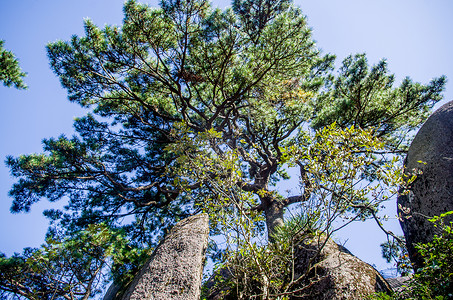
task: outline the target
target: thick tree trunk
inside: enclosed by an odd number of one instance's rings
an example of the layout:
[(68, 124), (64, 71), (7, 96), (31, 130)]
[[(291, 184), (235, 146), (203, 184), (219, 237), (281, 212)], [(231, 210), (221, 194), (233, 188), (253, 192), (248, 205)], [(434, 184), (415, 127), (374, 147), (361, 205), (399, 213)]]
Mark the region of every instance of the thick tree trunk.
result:
[(276, 201), (271, 201), (266, 207), (264, 211), (266, 220), (266, 224), (268, 233), (268, 237), (269, 241), (273, 242), (273, 237), (272, 237), (275, 232), (276, 228), (283, 225), (284, 221), (283, 217), (284, 213), (284, 205)]

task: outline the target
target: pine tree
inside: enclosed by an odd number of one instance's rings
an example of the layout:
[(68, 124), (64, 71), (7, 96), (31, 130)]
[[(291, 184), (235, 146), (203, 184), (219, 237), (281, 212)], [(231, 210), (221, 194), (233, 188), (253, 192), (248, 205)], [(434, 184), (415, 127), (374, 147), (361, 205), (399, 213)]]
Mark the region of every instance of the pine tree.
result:
[(22, 77), (26, 77), (26, 73), (22, 72), (19, 66), (19, 63), (12, 52), (4, 49), (4, 41), (0, 39), (0, 81), (3, 82), (3, 85), (9, 87), (13, 85), (18, 89), (26, 89), (27, 87), (25, 83), (23, 82)]
[[(290, 204), (306, 202), (317, 195), (321, 187), (339, 199), (337, 191), (329, 191), (327, 185), (314, 187), (321, 178), (333, 178), (331, 170), (316, 171), (315, 161), (323, 168), (329, 167), (329, 148), (322, 148), (320, 141), (341, 150), (348, 140), (335, 137), (335, 131), (349, 136), (356, 160), (349, 155), (337, 156), (358, 163), (368, 141), (383, 140), (379, 159), (368, 152), (366, 159), (374, 161), (353, 176), (376, 180), (376, 170), (388, 162), (388, 156), (405, 152), (408, 140), (407, 132), (416, 128), (424, 121), (433, 105), (439, 101), (446, 80), (443, 76), (425, 85), (405, 79), (399, 87), (394, 87), (394, 78), (384, 60), (370, 68), (364, 54), (351, 56), (344, 60), (338, 76), (333, 73), (334, 55), (322, 54), (316, 47), (302, 11), (287, 0), (234, 0), (232, 7), (225, 10), (213, 9), (207, 0), (163, 0), (158, 9), (130, 0), (124, 6), (125, 19), (122, 26), (100, 28), (85, 20), (85, 36), (48, 44), (47, 51), (51, 66), (69, 95), (69, 100), (91, 110), (90, 114), (74, 121), (77, 135), (44, 140), (44, 153), (7, 158), (7, 164), (18, 181), (11, 190), (13, 212), (28, 211), (33, 204), (46, 197), (49, 201), (68, 200), (65, 210), (49, 210), (45, 212), (55, 227), (64, 228), (71, 235), (93, 224), (104, 223), (113, 228), (122, 227), (136, 247), (154, 246), (157, 238), (180, 219), (203, 210), (211, 214), (214, 234), (216, 230), (216, 212), (221, 209), (237, 209), (254, 215), (262, 229), (265, 224), (270, 237), (282, 223), (285, 210)], [(280, 195), (273, 186), (289, 176), (286, 172), (288, 164), (298, 165), (302, 194), (290, 196)], [(347, 195), (356, 198), (348, 204), (363, 218), (378, 207), (368, 203), (365, 195), (351, 192)], [(324, 129), (329, 138), (319, 134), (309, 139), (311, 132)], [(355, 133), (354, 128), (367, 132), (362, 135)]]

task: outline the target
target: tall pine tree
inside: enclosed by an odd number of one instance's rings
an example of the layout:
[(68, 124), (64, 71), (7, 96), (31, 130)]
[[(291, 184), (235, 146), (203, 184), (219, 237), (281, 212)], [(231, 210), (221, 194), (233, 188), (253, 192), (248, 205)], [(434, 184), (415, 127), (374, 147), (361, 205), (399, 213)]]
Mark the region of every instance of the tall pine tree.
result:
[[(404, 153), (408, 140), (407, 132), (416, 128), (424, 121), (433, 105), (440, 100), (446, 78), (441, 77), (423, 85), (406, 79), (397, 88), (384, 60), (370, 68), (364, 55), (354, 55), (345, 59), (337, 76), (333, 72), (334, 55), (323, 55), (316, 47), (302, 11), (287, 0), (234, 0), (232, 7), (225, 10), (213, 9), (206, 0), (162, 0), (159, 9), (130, 0), (125, 3), (123, 26), (100, 28), (85, 20), (85, 36), (48, 44), (47, 49), (51, 67), (68, 93), (69, 100), (91, 110), (90, 114), (75, 121), (76, 136), (44, 139), (44, 153), (7, 158), (7, 164), (18, 181), (11, 190), (13, 212), (28, 211), (33, 204), (43, 199), (68, 201), (64, 210), (49, 210), (44, 213), (53, 223), (54, 228), (65, 228), (69, 236), (100, 222), (112, 228), (123, 228), (136, 248), (156, 245), (156, 238), (182, 218), (203, 211), (211, 212), (214, 233), (216, 224), (215, 211), (222, 208), (240, 209), (257, 216), (257, 222), (266, 227), (270, 237), (283, 222), (285, 208), (292, 204), (309, 201), (324, 189), (339, 199), (338, 193), (325, 186), (312, 187), (333, 174), (327, 170), (316, 174), (315, 162), (325, 169), (330, 155), (320, 141), (340, 150), (348, 141), (342, 138), (308, 137), (316, 129), (349, 134), (356, 158), (365, 153), (365, 139), (378, 139), (385, 142), (378, 151), (387, 154)], [(279, 194), (273, 185), (289, 177), (286, 172), (288, 163), (298, 167), (302, 193), (290, 196)], [(376, 159), (369, 152), (365, 158), (375, 160), (351, 178), (365, 177), (370, 181), (376, 180), (376, 171), (390, 156), (381, 155)], [(378, 208), (368, 203), (365, 196), (351, 193), (353, 209), (364, 216)], [(366, 131), (366, 137), (355, 135), (351, 127)]]

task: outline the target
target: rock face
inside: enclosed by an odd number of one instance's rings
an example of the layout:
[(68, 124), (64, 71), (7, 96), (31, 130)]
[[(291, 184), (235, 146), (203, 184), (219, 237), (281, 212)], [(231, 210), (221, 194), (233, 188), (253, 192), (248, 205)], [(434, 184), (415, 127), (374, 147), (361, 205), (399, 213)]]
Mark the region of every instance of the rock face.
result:
[(140, 300), (144, 299), (151, 300), (171, 299), (198, 300), (200, 297), (203, 266), (208, 240), (209, 231), (207, 214), (201, 214), (187, 218), (175, 225), (171, 232), (160, 244), (127, 289), (122, 299), (125, 300)]
[[(390, 292), (391, 288), (385, 280), (373, 267), (354, 256), (345, 247), (336, 244), (333, 240), (323, 237), (319, 238), (306, 238), (295, 248), (295, 266), (296, 278), (308, 272), (307, 280), (302, 283), (300, 292), (294, 295), (291, 299), (335, 300), (358, 299), (363, 299), (372, 294), (378, 292)], [(311, 264), (311, 269), (307, 271)]]
[(410, 276), (402, 276), (404, 277), (388, 278), (386, 280), (394, 292), (400, 292), (404, 291), (407, 287), (408, 283), (411, 278)]
[[(431, 217), (448, 211), (453, 210), (453, 101), (444, 105), (430, 116), (415, 137), (409, 149), (405, 164), (408, 175), (414, 168), (422, 171), (408, 189), (407, 194), (398, 197), (399, 212), (403, 217), (400, 221), (405, 237), (410, 258), (417, 269), (422, 264), (414, 247), (415, 243), (425, 243), (431, 241), (435, 233), (435, 227), (427, 220), (427, 216)], [(452, 221), (452, 218), (446, 220)]]
[[(351, 254), (347, 249), (324, 237), (313, 239), (313, 237), (304, 237), (294, 249), (294, 261), (295, 279), (299, 278), (300, 282), (291, 289), (295, 293), (288, 295), (290, 299), (323, 300), (338, 300), (363, 299), (377, 292), (391, 293), (391, 287), (381, 275), (372, 267)], [(220, 284), (216, 285), (214, 280), (225, 280), (232, 276), (228, 270), (220, 269), (219, 273), (212, 277), (206, 284), (207, 291), (206, 296), (207, 300), (235, 299), (234, 294), (230, 287)]]

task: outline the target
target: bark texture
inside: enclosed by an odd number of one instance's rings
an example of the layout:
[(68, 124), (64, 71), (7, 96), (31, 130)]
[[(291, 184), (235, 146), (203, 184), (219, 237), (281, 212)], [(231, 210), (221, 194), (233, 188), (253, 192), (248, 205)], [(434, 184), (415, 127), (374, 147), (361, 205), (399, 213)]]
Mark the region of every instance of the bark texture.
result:
[(121, 300), (158, 300), (165, 299), (196, 300), (200, 299), (202, 274), (206, 248), (207, 248), (209, 230), (207, 214), (200, 214), (188, 218), (178, 223), (156, 249), (150, 258), (136, 277), (127, 289)]

